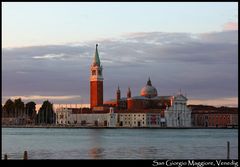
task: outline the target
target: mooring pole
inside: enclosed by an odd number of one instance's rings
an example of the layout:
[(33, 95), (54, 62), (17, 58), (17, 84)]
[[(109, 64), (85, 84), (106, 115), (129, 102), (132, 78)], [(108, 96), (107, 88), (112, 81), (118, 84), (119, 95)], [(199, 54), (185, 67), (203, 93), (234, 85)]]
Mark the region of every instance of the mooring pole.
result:
[(24, 151), (24, 155), (23, 160), (27, 160), (28, 159), (28, 155), (27, 151)]
[(4, 155), (4, 160), (7, 160), (8, 158), (7, 154)]
[(231, 142), (227, 141), (227, 159), (231, 158), (230, 157), (230, 143)]

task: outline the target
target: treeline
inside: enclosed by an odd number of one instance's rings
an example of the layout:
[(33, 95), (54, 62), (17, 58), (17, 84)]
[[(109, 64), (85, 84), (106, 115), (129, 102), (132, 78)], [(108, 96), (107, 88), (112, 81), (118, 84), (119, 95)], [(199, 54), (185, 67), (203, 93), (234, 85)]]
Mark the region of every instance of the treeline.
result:
[(56, 115), (54, 112), (53, 108), (53, 104), (48, 101), (49, 100), (44, 101), (38, 112), (36, 110), (36, 103), (32, 101), (29, 102), (25, 104), (24, 103), (20, 98), (14, 100), (8, 99), (2, 107), (2, 117), (5, 118), (6, 118), (27, 119), (33, 120), (35, 124), (40, 124), (45, 123), (50, 124), (55, 122), (55, 119)]

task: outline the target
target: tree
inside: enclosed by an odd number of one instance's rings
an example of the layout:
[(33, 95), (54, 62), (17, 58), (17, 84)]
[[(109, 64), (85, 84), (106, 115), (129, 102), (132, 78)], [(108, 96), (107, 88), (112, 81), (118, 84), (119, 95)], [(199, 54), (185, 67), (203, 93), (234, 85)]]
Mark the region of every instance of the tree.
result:
[(47, 100), (46, 102), (45, 100), (40, 108), (36, 118), (36, 121), (39, 123), (51, 124), (55, 123), (55, 115), (56, 115), (53, 110), (53, 104), (51, 103)]
[(21, 98), (16, 99), (14, 101), (14, 105), (16, 117), (22, 116), (23, 115), (24, 107), (24, 102), (22, 102)]
[(36, 103), (32, 101), (27, 103), (26, 104), (25, 113), (30, 119), (34, 119), (36, 115)]
[(14, 117), (15, 114), (13, 113), (15, 113), (14, 108), (14, 102), (10, 99), (8, 99), (5, 103), (3, 107), (3, 114), (4, 112), (3, 117)]

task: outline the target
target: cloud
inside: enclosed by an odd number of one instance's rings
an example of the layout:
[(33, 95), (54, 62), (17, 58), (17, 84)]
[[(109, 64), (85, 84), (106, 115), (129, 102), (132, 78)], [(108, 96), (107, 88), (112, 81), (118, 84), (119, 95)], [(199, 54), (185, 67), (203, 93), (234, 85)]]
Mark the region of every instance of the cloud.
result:
[(47, 99), (52, 100), (63, 100), (75, 98), (79, 98), (82, 96), (77, 95), (61, 96), (46, 96), (36, 95), (32, 95), (30, 96), (12, 96), (9, 98), (14, 99), (21, 98), (23, 100), (39, 100), (39, 99), (43, 100)]
[(16, 71), (17, 74), (26, 74), (28, 72), (24, 71)]
[[(212, 99), (227, 97), (237, 97), (238, 88), (237, 84), (238, 56), (238, 30), (207, 33), (198, 34), (184, 33), (143, 32), (127, 34), (115, 39), (107, 39), (100, 41), (92, 41), (84, 43), (74, 43), (63, 45), (55, 45), (37, 46), (7, 49), (3, 48), (2, 55), (2, 92), (3, 96), (13, 96), (17, 95), (30, 96), (34, 94), (42, 96), (62, 96), (68, 94), (79, 94), (84, 99), (85, 103), (89, 103), (89, 80), (90, 68), (95, 50), (95, 44), (99, 42), (99, 55), (103, 66), (104, 86), (104, 99), (107, 100), (115, 97), (116, 86), (119, 84), (122, 92), (122, 96), (126, 96), (127, 87), (130, 86), (134, 96), (139, 94), (140, 90), (146, 83), (149, 76), (151, 77), (153, 85), (158, 89), (159, 95), (171, 95), (181, 88), (192, 98)], [(65, 101), (79, 103), (79, 99), (69, 99)]]
[(237, 107), (238, 107), (238, 98), (236, 97), (231, 97), (227, 98), (223, 98), (209, 99), (189, 99), (188, 104), (201, 105), (211, 105), (220, 107), (221, 106)]
[(238, 30), (238, 23), (236, 22), (228, 22), (224, 24), (223, 29), (223, 30), (227, 31), (232, 30)]
[(26, 103), (26, 102), (33, 101), (37, 103), (40, 103), (40, 105), (43, 101), (48, 100), (55, 104), (58, 103), (70, 102), (71, 103), (78, 102), (78, 103), (82, 102), (82, 97), (79, 95), (72, 95), (56, 96), (50, 96), (34, 95), (31, 95), (27, 96), (3, 96), (4, 102), (8, 99), (12, 99), (12, 100), (20, 98)]
[(65, 56), (64, 54), (45, 54), (47, 55), (39, 56), (34, 56), (31, 58), (38, 59), (52, 59), (61, 58)]

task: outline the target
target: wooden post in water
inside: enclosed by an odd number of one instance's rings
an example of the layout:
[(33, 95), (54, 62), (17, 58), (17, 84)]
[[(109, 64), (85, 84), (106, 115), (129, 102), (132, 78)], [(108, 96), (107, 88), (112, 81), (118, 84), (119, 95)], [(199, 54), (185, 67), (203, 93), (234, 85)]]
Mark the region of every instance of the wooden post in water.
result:
[(27, 160), (28, 159), (28, 155), (27, 151), (24, 151), (24, 155), (23, 160)]
[(227, 141), (227, 159), (231, 158), (230, 157), (230, 143), (231, 142)]
[(4, 155), (4, 160), (7, 160), (8, 158), (7, 154)]

